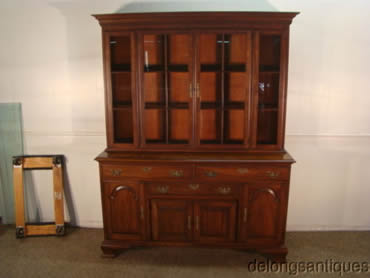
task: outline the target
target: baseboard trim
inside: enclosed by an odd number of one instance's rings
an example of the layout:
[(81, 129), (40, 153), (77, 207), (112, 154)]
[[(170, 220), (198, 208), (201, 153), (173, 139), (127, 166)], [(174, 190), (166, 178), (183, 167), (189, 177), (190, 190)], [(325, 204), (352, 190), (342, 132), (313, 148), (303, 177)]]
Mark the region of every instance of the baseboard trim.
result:
[(324, 226), (320, 225), (316, 226), (296, 225), (291, 225), (293, 226), (288, 226), (287, 229), (288, 232), (302, 231), (370, 231), (370, 226)]
[[(106, 133), (103, 131), (86, 131), (80, 130), (82, 131), (56, 131), (50, 132), (44, 131), (46, 132), (40, 131), (24, 131), (25, 136), (48, 137), (91, 137), (91, 136), (95, 137), (99, 137), (106, 136)], [(370, 133), (357, 133), (339, 134), (321, 133), (315, 134), (293, 133), (289, 133), (285, 135), (287, 136), (285, 137), (344, 137), (348, 138), (355, 137), (370, 137)]]

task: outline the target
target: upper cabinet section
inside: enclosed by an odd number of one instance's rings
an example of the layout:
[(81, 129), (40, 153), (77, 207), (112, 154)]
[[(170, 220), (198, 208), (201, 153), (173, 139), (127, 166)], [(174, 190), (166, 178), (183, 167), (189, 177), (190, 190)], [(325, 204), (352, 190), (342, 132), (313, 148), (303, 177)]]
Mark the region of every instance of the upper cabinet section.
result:
[(281, 151), (284, 147), (284, 135), (285, 125), (289, 26), (296, 13), (246, 12), (192, 12), (187, 13), (155, 13), (96, 15), (103, 29), (103, 51), (106, 103), (107, 151), (133, 150), (216, 151), (220, 150), (241, 151)]

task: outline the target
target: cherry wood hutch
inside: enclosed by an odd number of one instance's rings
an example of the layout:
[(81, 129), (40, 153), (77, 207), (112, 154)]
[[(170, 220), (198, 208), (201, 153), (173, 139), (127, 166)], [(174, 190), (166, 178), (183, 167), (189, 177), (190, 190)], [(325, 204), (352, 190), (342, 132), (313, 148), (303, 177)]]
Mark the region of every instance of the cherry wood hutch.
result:
[(277, 261), (285, 261), (287, 249), (284, 245), (291, 164), (295, 162), (284, 149), (288, 61), (289, 26), (296, 13), (286, 12), (177, 12), (173, 13), (151, 13), (94, 15), (102, 27), (107, 140), (107, 149), (95, 159), (99, 162), (105, 238), (101, 247), (105, 255), (114, 257), (120, 250), (138, 246), (207, 246), (254, 250)]

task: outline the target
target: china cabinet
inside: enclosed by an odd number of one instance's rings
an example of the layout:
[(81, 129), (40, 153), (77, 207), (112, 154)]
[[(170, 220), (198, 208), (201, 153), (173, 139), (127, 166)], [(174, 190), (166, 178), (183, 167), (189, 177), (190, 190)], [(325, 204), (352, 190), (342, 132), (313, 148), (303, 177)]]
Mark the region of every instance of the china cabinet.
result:
[(295, 162), (284, 148), (288, 60), (289, 26), (296, 13), (270, 12), (179, 12), (175, 13), (155, 13), (95, 15), (102, 27), (107, 141), (107, 149), (96, 158), (99, 162), (105, 238), (102, 244), (103, 254), (113, 256), (120, 250), (136, 246), (213, 246), (255, 250), (275, 260), (284, 261), (288, 250), (284, 245), (291, 164)]

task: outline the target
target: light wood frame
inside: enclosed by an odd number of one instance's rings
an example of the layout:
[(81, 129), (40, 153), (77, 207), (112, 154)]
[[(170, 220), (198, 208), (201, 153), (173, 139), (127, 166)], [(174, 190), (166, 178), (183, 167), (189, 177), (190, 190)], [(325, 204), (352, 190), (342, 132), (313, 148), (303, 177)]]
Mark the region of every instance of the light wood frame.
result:
[[(65, 231), (64, 220), (64, 209), (63, 186), (63, 155), (38, 155), (32, 156), (29, 155), (25, 156), (17, 156), (13, 157), (13, 178), (15, 202), (16, 220), (16, 238), (23, 238), (27, 236), (44, 235), (55, 235), (59, 236), (64, 235)], [(54, 204), (55, 224), (46, 223), (32, 224), (28, 225), (25, 221), (24, 188), (23, 170), (36, 170), (38, 169), (51, 169), (53, 172), (53, 192)]]

